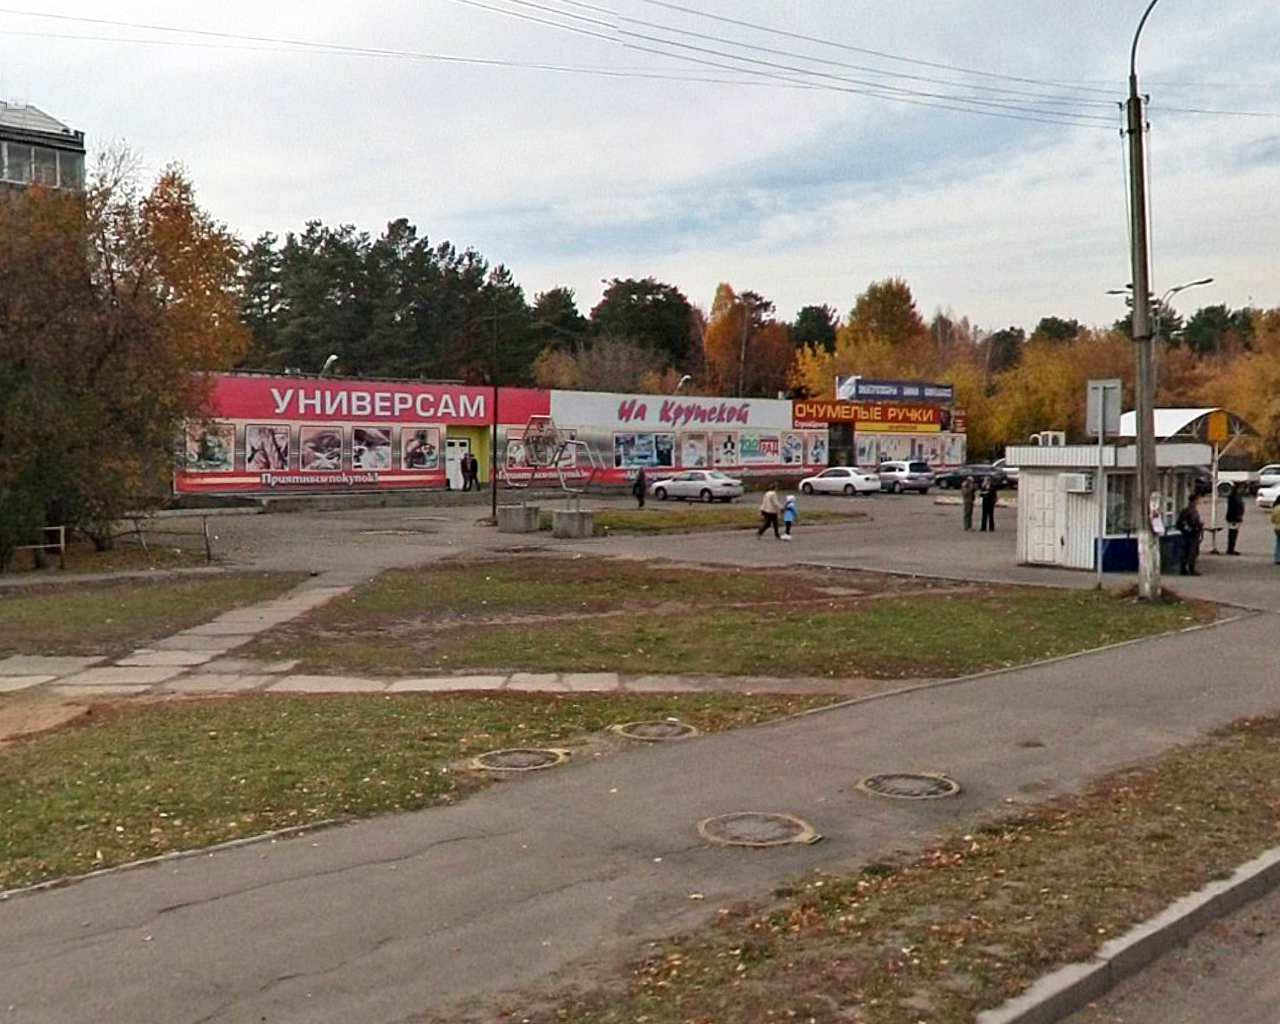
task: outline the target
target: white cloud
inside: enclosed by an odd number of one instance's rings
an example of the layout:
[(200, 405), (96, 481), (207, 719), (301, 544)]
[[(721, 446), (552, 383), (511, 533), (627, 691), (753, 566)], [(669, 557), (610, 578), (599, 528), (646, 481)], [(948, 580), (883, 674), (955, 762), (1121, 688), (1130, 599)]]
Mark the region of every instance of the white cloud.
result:
[[(1057, 315), (1106, 324), (1123, 310), (1105, 291), (1128, 280), (1124, 158), (1116, 103), (1125, 93), (1131, 37), (1146, 3), (905, 0), (684, 2), (686, 6), (776, 29), (766, 34), (637, 0), (600, 0), (616, 14), (578, 25), (608, 38), (566, 32), (448, 0), (389, 0), (358, 6), (322, 0), (177, 5), (139, 0), (49, 0), (40, 11), (116, 24), (0, 15), (2, 87), (86, 132), (92, 145), (121, 138), (142, 152), (152, 170), (174, 160), (188, 167), (209, 212), (246, 237), (299, 230), (311, 218), (377, 233), (393, 218), (405, 216), (434, 241), (447, 239), (509, 266), (530, 295), (558, 285), (574, 287), (585, 310), (599, 298), (601, 278), (656, 276), (706, 305), (721, 280), (771, 297), (785, 316), (812, 302), (847, 309), (866, 284), (892, 275), (907, 279), (925, 313), (941, 306), (990, 328)], [(1280, 215), (1269, 200), (1280, 186), (1278, 76), (1280, 10), (1242, 0), (1220, 0), (1211, 14), (1174, 3), (1154, 8), (1138, 49), (1141, 83), (1152, 95), (1151, 178), (1154, 287), (1212, 274), (1218, 282), (1184, 297), (1185, 304), (1280, 305), (1280, 284), (1272, 272)], [(720, 73), (645, 52), (645, 34), (721, 51), (721, 36), (768, 48), (750, 52), (768, 74), (798, 54), (914, 76), (895, 83), (923, 94), (945, 90), (932, 77), (1005, 88), (1001, 101), (1023, 111), (1040, 86), (877, 57), (852, 47), (997, 74), (1093, 88), (1102, 128), (1074, 128), (930, 109), (846, 92), (578, 74), (501, 66), (501, 62), (706, 76)], [(492, 61), (485, 64), (303, 52), (241, 40), (141, 32), (124, 22)], [(1262, 112), (1266, 118), (1176, 114), (1178, 106)], [(486, 0), (532, 17), (546, 14), (517, 0)], [(541, 6), (594, 17), (586, 6), (542, 0)], [(849, 78), (864, 82), (869, 72), (846, 66)], [(143, 36), (166, 43), (107, 42)], [(841, 44), (823, 47), (786, 32)]]

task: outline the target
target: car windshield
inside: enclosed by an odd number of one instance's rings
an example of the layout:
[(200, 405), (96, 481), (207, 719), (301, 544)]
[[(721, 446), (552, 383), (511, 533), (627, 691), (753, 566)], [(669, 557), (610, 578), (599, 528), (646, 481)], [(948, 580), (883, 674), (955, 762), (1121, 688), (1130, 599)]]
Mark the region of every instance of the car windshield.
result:
[(723, 481), (727, 481), (732, 479), (726, 474), (720, 471), (711, 471), (706, 474), (708, 479)]

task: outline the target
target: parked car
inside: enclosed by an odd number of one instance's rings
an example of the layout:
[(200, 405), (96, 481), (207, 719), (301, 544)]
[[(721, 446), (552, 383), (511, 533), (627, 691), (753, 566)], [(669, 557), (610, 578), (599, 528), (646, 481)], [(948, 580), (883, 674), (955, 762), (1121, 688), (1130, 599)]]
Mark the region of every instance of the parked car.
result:
[(880, 478), (875, 472), (854, 467), (831, 467), (814, 476), (805, 478), (800, 481), (800, 489), (805, 494), (819, 493), (852, 495), (878, 493), (881, 488)]
[(935, 473), (935, 483), (942, 488), (959, 489), (966, 478), (972, 476), (978, 485), (989, 479), (998, 490), (1010, 486), (1009, 479), (1005, 473), (990, 464), (968, 464)]
[(1273, 508), (1280, 496), (1280, 483), (1276, 483), (1259, 489), (1256, 498), (1257, 505), (1260, 509), (1269, 510)]
[(1005, 457), (1002, 457), (993, 461), (992, 466), (1004, 474), (1007, 481), (1007, 486), (1017, 488), (1019, 477), (1019, 467), (1015, 465), (1009, 465)]
[(742, 481), (717, 470), (690, 470), (652, 481), (650, 492), (658, 501), (673, 498), (678, 500), (697, 499), (707, 502), (718, 501), (729, 502), (743, 495), (744, 489)]
[(1257, 471), (1257, 484), (1259, 488), (1271, 487), (1280, 483), (1280, 464), (1267, 464)]
[(901, 461), (897, 459), (880, 463), (876, 471), (880, 479), (881, 489), (897, 494), (909, 490), (915, 490), (924, 495), (934, 483), (934, 474), (927, 462), (915, 460)]

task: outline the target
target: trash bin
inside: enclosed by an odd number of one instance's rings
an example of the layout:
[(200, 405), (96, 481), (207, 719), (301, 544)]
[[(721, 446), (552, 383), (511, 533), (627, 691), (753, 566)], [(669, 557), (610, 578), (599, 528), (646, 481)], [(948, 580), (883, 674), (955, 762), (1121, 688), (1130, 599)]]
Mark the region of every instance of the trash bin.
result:
[(1184, 540), (1181, 534), (1176, 532), (1171, 532), (1163, 535), (1159, 538), (1161, 572), (1166, 573), (1180, 569), (1182, 562)]

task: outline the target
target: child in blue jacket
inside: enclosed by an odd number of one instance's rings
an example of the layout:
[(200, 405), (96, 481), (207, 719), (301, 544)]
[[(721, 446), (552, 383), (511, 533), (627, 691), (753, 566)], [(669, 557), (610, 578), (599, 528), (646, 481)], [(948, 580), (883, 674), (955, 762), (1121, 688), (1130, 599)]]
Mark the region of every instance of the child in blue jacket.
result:
[(795, 495), (788, 495), (785, 501), (782, 515), (782, 519), (784, 530), (783, 541), (789, 541), (792, 539), (792, 527), (798, 520), (798, 512)]

